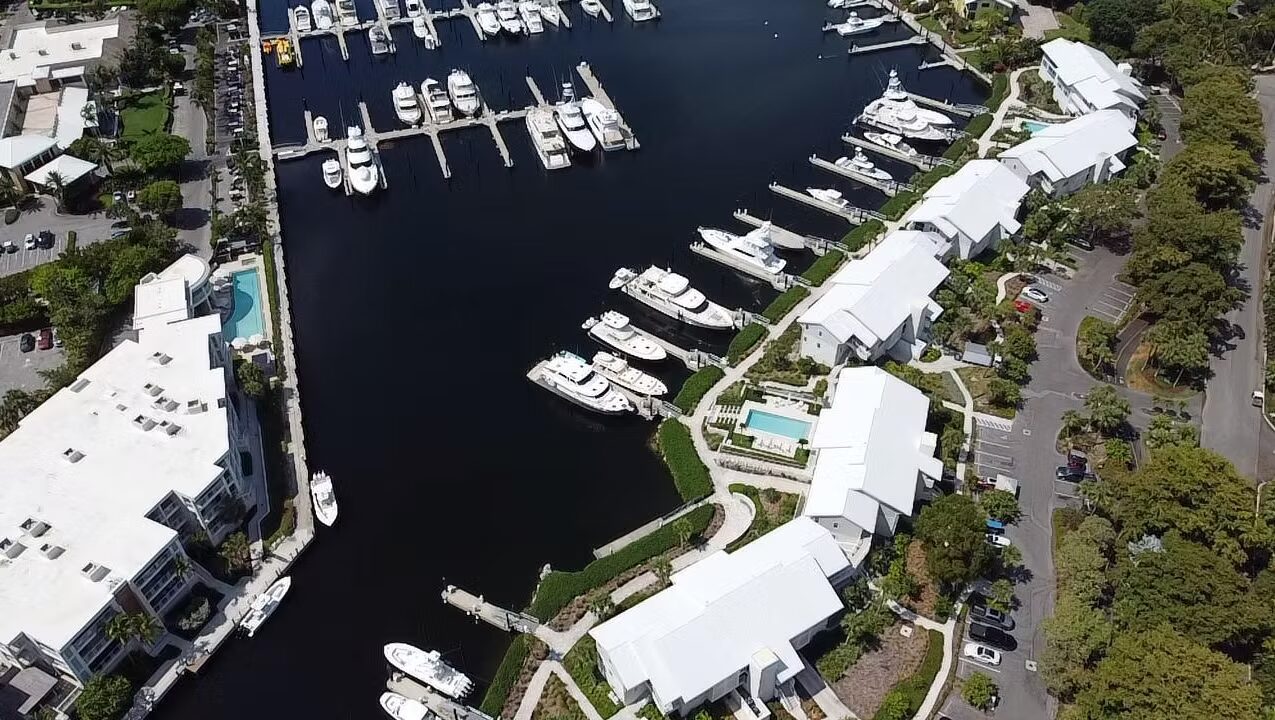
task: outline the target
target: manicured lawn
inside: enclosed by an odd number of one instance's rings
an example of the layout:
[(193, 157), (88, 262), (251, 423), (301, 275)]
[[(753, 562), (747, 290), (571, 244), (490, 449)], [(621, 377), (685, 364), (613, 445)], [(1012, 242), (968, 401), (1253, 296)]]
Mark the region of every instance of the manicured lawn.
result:
[(120, 136), (126, 141), (133, 140), (145, 135), (164, 131), (170, 114), (166, 93), (157, 91), (135, 97), (127, 102), (120, 112), (123, 128)]
[(974, 401), (976, 411), (1011, 419), (1015, 416), (1016, 411), (1012, 408), (1005, 408), (988, 403), (988, 382), (996, 377), (995, 371), (989, 368), (977, 367), (964, 367), (957, 370)]
[(1046, 41), (1061, 37), (1077, 41), (1086, 42), (1090, 41), (1090, 28), (1085, 24), (1075, 19), (1069, 14), (1062, 12), (1055, 12), (1055, 17), (1060, 26), (1058, 29), (1046, 31), (1045, 36)]

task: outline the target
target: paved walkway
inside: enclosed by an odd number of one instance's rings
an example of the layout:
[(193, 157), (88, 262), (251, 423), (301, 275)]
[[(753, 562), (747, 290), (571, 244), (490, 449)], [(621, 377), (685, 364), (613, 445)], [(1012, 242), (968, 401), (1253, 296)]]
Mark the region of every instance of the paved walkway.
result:
[(846, 706), (819, 674), (810, 665), (806, 665), (796, 677), (796, 682), (800, 684), (815, 702), (829, 720), (860, 720), (858, 716)]
[(929, 718), (936, 708), (944, 686), (953, 668), (954, 643), (956, 622), (956, 618), (951, 618), (945, 623), (939, 623), (919, 615), (891, 601), (886, 603), (899, 617), (924, 629), (938, 631), (944, 636), (944, 652), (941, 666), (933, 681), (921, 706), (913, 717), (919, 719)]
[(994, 113), (992, 122), (977, 142), (979, 157), (986, 157), (990, 151), (993, 144), (991, 139), (1002, 126), (1007, 115), (1013, 106), (1017, 105), (1020, 92), (1019, 78), (1027, 71), (1038, 72), (1038, 66), (1031, 66), (1014, 70), (1009, 79), (1009, 94)]

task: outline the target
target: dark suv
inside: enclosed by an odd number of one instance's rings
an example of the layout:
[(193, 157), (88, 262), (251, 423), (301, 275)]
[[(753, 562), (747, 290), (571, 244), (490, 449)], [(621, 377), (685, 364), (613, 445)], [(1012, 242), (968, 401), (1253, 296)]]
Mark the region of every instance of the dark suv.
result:
[(972, 621), (995, 626), (1007, 631), (1012, 631), (1016, 624), (1008, 615), (986, 605), (986, 600), (976, 593), (970, 596), (969, 616)]
[(1017, 641), (1007, 633), (995, 627), (971, 622), (968, 629), (969, 636), (976, 641), (1004, 651), (1012, 651), (1017, 649)]

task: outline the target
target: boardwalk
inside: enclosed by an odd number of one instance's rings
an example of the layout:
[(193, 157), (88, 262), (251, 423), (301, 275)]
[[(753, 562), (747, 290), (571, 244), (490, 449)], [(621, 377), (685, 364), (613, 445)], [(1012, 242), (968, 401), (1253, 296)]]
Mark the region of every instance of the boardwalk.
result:
[(484, 621), (506, 632), (534, 633), (540, 622), (534, 617), (500, 607), (484, 600), (482, 596), (476, 596), (453, 585), (448, 585), (441, 594), (443, 601), (461, 610), (470, 616)]

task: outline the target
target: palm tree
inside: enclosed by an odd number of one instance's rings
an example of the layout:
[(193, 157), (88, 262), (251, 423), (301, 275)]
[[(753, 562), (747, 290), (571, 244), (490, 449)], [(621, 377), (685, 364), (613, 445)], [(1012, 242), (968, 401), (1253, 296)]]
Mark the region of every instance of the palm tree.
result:
[(56, 207), (59, 212), (63, 210), (66, 191), (66, 184), (64, 179), (61, 174), (55, 171), (50, 171), (43, 184), (47, 192), (55, 199)]
[(173, 561), (173, 572), (180, 578), (184, 579), (192, 573), (193, 567), (189, 558), (183, 554), (175, 557)]
[(1065, 411), (1061, 417), (1061, 431), (1064, 436), (1070, 437), (1084, 431), (1088, 425), (1088, 420), (1080, 413), (1074, 409)]
[(7, 206), (16, 204), (21, 195), (20, 190), (11, 177), (7, 174), (0, 173), (0, 206)]
[(134, 638), (133, 629), (133, 625), (128, 614), (124, 613), (120, 613), (112, 618), (106, 625), (104, 629), (104, 635), (110, 640), (124, 644), (128, 644)]
[(144, 645), (151, 646), (163, 633), (163, 627), (154, 616), (143, 611), (131, 615), (128, 622), (133, 637), (142, 641)]
[(687, 519), (683, 518), (674, 522), (673, 527), (678, 539), (679, 546), (684, 547), (687, 545), (693, 533), (692, 527)]
[(84, 136), (83, 146), (80, 150), (83, 159), (103, 165), (109, 173), (113, 173), (112, 161), (123, 159), (123, 151), (117, 146), (95, 137)]
[(246, 535), (242, 532), (235, 532), (226, 538), (219, 549), (219, 554), (226, 562), (228, 570), (247, 570), (251, 564), (251, 548)]
[(661, 584), (668, 584), (672, 573), (672, 565), (670, 560), (666, 557), (661, 556), (654, 561), (652, 565), (652, 570)]
[(587, 608), (599, 621), (604, 620), (614, 614), (616, 607), (610, 596), (609, 592), (604, 589), (596, 592), (587, 599)]

